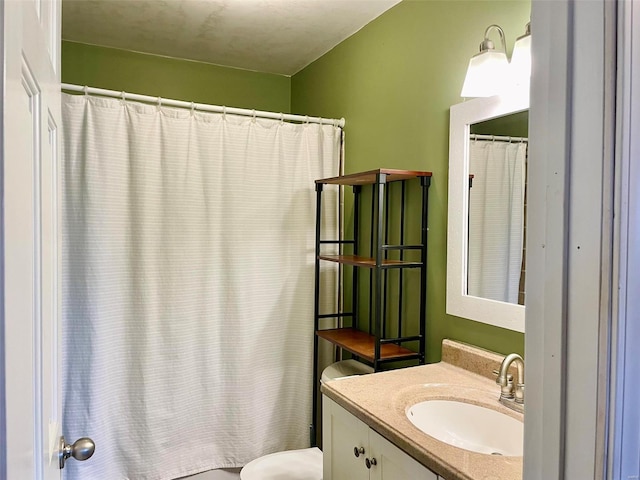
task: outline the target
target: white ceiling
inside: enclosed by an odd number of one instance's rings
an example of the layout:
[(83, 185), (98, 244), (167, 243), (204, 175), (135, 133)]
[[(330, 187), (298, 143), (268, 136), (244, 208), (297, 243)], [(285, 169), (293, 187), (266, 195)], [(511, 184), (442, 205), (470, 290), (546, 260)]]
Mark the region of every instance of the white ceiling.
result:
[(292, 76), (401, 0), (63, 0), (63, 39), (73, 41), (199, 61), (256, 71), (288, 75)]

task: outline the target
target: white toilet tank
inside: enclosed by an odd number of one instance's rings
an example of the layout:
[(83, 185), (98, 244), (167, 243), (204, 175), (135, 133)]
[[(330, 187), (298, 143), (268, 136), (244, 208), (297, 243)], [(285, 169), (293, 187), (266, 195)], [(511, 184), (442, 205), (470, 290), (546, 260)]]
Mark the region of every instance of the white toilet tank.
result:
[(349, 359), (336, 362), (330, 365), (323, 370), (321, 377), (321, 382), (325, 382), (331, 380), (357, 375), (369, 374), (374, 372), (373, 368), (353, 359)]

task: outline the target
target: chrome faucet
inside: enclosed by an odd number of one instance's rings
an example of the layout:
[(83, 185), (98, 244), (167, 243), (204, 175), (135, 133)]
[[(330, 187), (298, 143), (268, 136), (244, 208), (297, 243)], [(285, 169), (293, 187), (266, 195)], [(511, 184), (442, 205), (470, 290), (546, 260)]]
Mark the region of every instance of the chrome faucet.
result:
[[(511, 353), (504, 358), (501, 364), (496, 381), (497, 384), (501, 386), (501, 392), (499, 400), (502, 404), (521, 413), (524, 413), (524, 362), (521, 356), (515, 353)], [(517, 368), (517, 381), (514, 388), (512, 375), (507, 372), (514, 361)]]

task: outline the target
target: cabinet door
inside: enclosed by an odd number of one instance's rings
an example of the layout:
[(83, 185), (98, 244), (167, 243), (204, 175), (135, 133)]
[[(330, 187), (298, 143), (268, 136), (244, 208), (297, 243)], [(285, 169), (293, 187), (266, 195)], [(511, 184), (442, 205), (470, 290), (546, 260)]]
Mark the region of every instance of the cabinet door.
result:
[(369, 430), (370, 457), (375, 459), (376, 465), (371, 466), (370, 473), (370, 480), (437, 480), (439, 477), (400, 449), (373, 430)]
[[(365, 459), (369, 454), (369, 444), (368, 439), (369, 429), (367, 425), (326, 397), (323, 397), (323, 480), (369, 480), (369, 471), (365, 466)], [(354, 453), (354, 448), (358, 450), (358, 458)]]

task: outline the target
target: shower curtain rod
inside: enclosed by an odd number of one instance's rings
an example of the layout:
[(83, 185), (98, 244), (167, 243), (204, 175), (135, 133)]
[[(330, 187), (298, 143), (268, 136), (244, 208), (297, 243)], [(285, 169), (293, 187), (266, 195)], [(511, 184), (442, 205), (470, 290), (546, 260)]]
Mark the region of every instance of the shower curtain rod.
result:
[(490, 135), (475, 134), (470, 134), (470, 140), (489, 140), (493, 141), (514, 142), (528, 142), (528, 138), (524, 137), (499, 136)]
[(332, 125), (343, 128), (345, 124), (345, 119), (330, 119), (300, 115), (288, 114), (220, 106), (176, 100), (137, 94), (84, 86), (62, 83), (60, 88), (63, 90), (119, 98), (148, 103), (160, 103), (167, 106), (194, 109), (201, 111), (265, 118), (290, 121), (304, 123), (314, 123)]

